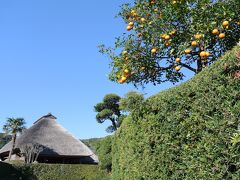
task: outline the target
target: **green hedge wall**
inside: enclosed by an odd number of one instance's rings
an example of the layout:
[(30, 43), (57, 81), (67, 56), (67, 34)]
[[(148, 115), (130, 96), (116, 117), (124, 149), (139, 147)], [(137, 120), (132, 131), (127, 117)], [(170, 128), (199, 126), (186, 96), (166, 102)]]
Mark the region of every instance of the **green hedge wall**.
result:
[(99, 159), (99, 166), (102, 170), (106, 170), (106, 171), (110, 172), (112, 168), (112, 136), (105, 136), (107, 137), (99, 138), (95, 138), (82, 140), (83, 144), (84, 143), (94, 151), (97, 155)]
[(116, 180), (155, 179), (223, 179), (239, 179), (240, 175), (240, 78), (238, 78), (240, 67), (240, 51), (239, 45), (223, 57), (187, 82), (183, 83), (179, 86), (163, 91), (156, 95), (148, 99), (129, 116), (115, 135), (113, 143), (113, 166), (112, 179)]
[(108, 180), (109, 178), (109, 174), (104, 171), (100, 170), (98, 166), (94, 165), (79, 165), (57, 164), (33, 164), (29, 166), (22, 164), (12, 164), (4, 163), (0, 162), (0, 179), (9, 180), (20, 180), (18, 179), (27, 180)]

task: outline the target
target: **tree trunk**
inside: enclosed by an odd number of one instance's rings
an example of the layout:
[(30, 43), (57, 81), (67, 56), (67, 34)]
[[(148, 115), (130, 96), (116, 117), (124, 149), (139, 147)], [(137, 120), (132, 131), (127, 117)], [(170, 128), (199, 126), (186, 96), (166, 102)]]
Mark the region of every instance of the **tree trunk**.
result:
[(117, 127), (116, 123), (114, 119), (111, 119), (112, 124), (114, 128), (114, 130), (117, 130)]
[(199, 58), (197, 61), (197, 71), (196, 72), (198, 73), (202, 71), (202, 61), (200, 55)]
[(12, 160), (11, 159), (12, 154), (14, 150), (16, 141), (16, 133), (12, 134), (12, 147), (9, 153), (9, 156), (8, 161)]

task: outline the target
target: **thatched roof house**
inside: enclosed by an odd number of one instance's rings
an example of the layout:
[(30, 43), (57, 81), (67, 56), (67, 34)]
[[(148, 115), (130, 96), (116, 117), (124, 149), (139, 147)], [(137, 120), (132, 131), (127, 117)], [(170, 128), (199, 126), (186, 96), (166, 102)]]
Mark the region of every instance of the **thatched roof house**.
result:
[[(16, 145), (16, 150), (27, 144), (38, 144), (44, 147), (44, 150), (40, 153), (38, 158), (38, 162), (51, 163), (90, 163), (94, 164), (98, 163), (98, 159), (96, 155), (84, 144), (79, 140), (74, 137), (65, 129), (57, 123), (56, 118), (51, 114), (42, 117), (33, 124), (33, 126), (26, 130), (22, 135), (17, 138)], [(11, 147), (12, 142), (10, 142), (0, 149), (0, 158), (3, 160), (7, 158)]]

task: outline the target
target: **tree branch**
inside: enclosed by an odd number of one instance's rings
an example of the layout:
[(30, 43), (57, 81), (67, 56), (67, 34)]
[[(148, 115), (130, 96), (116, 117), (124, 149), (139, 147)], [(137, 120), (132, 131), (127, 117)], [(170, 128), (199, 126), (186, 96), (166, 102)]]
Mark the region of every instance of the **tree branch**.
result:
[(186, 64), (182, 63), (180, 63), (180, 65), (194, 72), (195, 73), (197, 73), (197, 70), (194, 68)]

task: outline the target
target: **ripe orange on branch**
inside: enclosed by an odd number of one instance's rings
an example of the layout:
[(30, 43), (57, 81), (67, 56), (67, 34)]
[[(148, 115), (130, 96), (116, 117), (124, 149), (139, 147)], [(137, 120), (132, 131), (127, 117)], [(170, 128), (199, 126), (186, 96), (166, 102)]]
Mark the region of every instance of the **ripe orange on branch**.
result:
[(175, 29), (169, 34), (171, 35), (175, 35), (177, 32), (177, 30)]
[(186, 49), (184, 52), (186, 53), (184, 54), (190, 54), (191, 52), (191, 50), (190, 49)]
[(209, 54), (211, 53), (207, 52), (205, 53), (206, 57), (209, 57), (211, 55)]
[(216, 27), (214, 30), (213, 28), (212, 34), (214, 35), (218, 35), (219, 33), (219, 31)]
[(176, 66), (175, 69), (177, 71), (179, 71), (181, 68), (181, 66)]
[(130, 22), (129, 21), (128, 26), (133, 26), (134, 24), (134, 22)]
[(224, 21), (222, 24), (223, 27), (225, 27), (229, 25), (229, 21)]
[(127, 79), (127, 77), (123, 76), (121, 78), (122, 82), (125, 82)]
[(194, 39), (201, 39), (202, 37), (202, 35), (201, 34), (197, 34), (193, 36), (196, 38)]
[(219, 36), (220, 39), (224, 39), (225, 37), (225, 33), (220, 33)]
[(194, 47), (196, 47), (198, 45), (197, 41), (192, 41), (191, 45)]
[(140, 20), (143, 24), (146, 20), (145, 18), (141, 18)]
[(129, 31), (133, 29), (133, 26), (127, 26), (126, 30), (127, 29)]
[(176, 58), (175, 62), (176, 61), (178, 63), (182, 62), (181, 61), (181, 59), (180, 58)]
[(166, 39), (164, 38), (168, 35), (166, 34), (162, 34), (161, 37), (162, 39)]
[(167, 42), (164, 44), (168, 47), (171, 46), (171, 42)]
[(152, 54), (155, 54), (157, 52), (157, 48), (152, 48), (151, 51)]
[(200, 53), (200, 57), (203, 58), (207, 57), (206, 56), (206, 52), (205, 51), (201, 51)]
[(169, 40), (170, 38), (170, 36), (169, 35), (165, 35), (164, 38), (165, 40)]
[(129, 73), (129, 71), (130, 70), (126, 69), (125, 68), (124, 73)]

